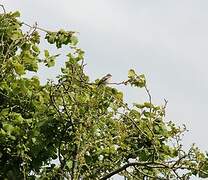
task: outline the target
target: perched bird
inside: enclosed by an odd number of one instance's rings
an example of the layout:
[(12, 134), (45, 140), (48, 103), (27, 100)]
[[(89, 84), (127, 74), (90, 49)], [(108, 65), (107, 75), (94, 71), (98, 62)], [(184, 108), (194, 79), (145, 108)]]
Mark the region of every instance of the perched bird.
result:
[(104, 85), (109, 83), (112, 77), (112, 75), (111, 74), (107, 74), (107, 75), (100, 79), (99, 83), (98, 81), (98, 87), (100, 85)]

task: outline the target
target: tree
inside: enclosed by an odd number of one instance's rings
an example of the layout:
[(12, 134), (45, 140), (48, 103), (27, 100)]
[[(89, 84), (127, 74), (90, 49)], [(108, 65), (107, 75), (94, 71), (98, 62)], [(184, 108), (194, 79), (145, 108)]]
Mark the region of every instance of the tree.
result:
[[(13, 12), (7, 13), (3, 7), (3, 12), (0, 16), (0, 131), (0, 179), (70, 179), (74, 180), (83, 179), (107, 179), (116, 174), (123, 176), (129, 179), (188, 179), (192, 176), (208, 178), (208, 166), (207, 155), (203, 153), (193, 145), (187, 153), (182, 149), (181, 136), (186, 129), (178, 127), (173, 123), (165, 121), (165, 109), (167, 101), (161, 106), (153, 105), (144, 74), (137, 74), (133, 69), (129, 70), (127, 79), (120, 83), (100, 84), (98, 79), (93, 83), (84, 71), (84, 51), (76, 46), (78, 42), (76, 32), (61, 30), (54, 32), (40, 28), (36, 24), (32, 26), (18, 20), (20, 12)], [(28, 78), (25, 73), (32, 71), (37, 73), (40, 63), (50, 68), (54, 64), (58, 55), (53, 55), (47, 50), (41, 50), (39, 46), (40, 40), (40, 31), (45, 33), (45, 41), (59, 49), (65, 46), (70, 48), (66, 55), (65, 67), (61, 69), (62, 73), (57, 78), (57, 82), (49, 81), (45, 85), (40, 84), (39, 77), (35, 76)], [(137, 88), (143, 88), (147, 93), (149, 102), (135, 103), (130, 107), (123, 99), (123, 93), (110, 84), (130, 86)], [(22, 29), (23, 25), (29, 29), (25, 33)]]

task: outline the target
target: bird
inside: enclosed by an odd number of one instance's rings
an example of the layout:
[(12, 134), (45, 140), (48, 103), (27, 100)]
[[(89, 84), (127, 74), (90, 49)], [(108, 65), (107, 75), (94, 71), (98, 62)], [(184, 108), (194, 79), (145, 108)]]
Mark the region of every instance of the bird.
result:
[(106, 75), (99, 80), (98, 85), (98, 86), (101, 85), (105, 85), (109, 83), (112, 77), (112, 75), (110, 74), (108, 74)]

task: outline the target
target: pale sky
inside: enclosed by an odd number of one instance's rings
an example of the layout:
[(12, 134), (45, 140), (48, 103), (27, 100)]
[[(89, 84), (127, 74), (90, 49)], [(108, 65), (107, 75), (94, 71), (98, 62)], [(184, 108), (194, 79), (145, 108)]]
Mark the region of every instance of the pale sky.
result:
[[(58, 1), (48, 0), (37, 0), (33, 1), (19, 0), (6, 0), (2, 1), (7, 11), (14, 10), (19, 10), (23, 21), (30, 24), (37, 22), (39, 26), (51, 30), (57, 30), (61, 28), (71, 30), (75, 30), (79, 32), (80, 47), (85, 50), (86, 54), (87, 72), (93, 80), (111, 72), (113, 76), (113, 81), (118, 82), (127, 78), (127, 73), (128, 69), (133, 68), (138, 72), (146, 75), (151, 92), (155, 103), (162, 104), (165, 97), (168, 101), (167, 120), (171, 120), (179, 125), (186, 124), (189, 131), (184, 138), (184, 144), (187, 146), (194, 142), (204, 150), (208, 150), (208, 144), (206, 140), (208, 137), (206, 133), (208, 124), (207, 112), (208, 104), (208, 78), (207, 74), (208, 58), (208, 0), (202, 0), (127, 0), (62, 0)], [(140, 102), (145, 99), (144, 94), (142, 89), (133, 89), (121, 87), (125, 92), (125, 96), (128, 102)], [(64, 62), (60, 60), (56, 68), (51, 70), (44, 69), (40, 73), (43, 81), (48, 78), (54, 78), (58, 73), (58, 68)]]

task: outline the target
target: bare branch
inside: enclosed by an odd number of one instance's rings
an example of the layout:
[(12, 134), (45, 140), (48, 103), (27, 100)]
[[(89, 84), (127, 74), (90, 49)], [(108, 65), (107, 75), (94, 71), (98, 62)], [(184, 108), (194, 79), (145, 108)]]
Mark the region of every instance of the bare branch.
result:
[(126, 168), (134, 166), (145, 166), (149, 168), (171, 168), (168, 165), (160, 163), (144, 162), (132, 162), (134, 163), (130, 163), (126, 164), (119, 168), (106, 175), (99, 180), (106, 180), (114, 175), (115, 175), (125, 170), (126, 170)]
[[(148, 95), (149, 99), (149, 103), (152, 104), (152, 98), (149, 90), (146, 85), (144, 87)], [(150, 112), (151, 110), (153, 108), (150, 108)]]
[(24, 22), (22, 22), (22, 24), (29, 27), (33, 29), (38, 29), (44, 32), (48, 33), (52, 32), (51, 31), (38, 27), (37, 28), (37, 23), (34, 23), (36, 24), (32, 26)]
[(0, 3), (0, 8), (1, 6), (5, 15), (6, 13), (6, 11), (3, 5), (1, 4)]
[(164, 103), (165, 101), (164, 106), (164, 110), (166, 108), (168, 101), (169, 100), (164, 99)]
[(127, 85), (127, 82), (129, 81), (121, 81), (123, 82), (115, 83), (116, 82), (112, 83), (106, 83), (106, 84), (119, 85), (123, 85), (121, 84), (126, 85)]

